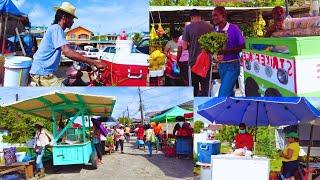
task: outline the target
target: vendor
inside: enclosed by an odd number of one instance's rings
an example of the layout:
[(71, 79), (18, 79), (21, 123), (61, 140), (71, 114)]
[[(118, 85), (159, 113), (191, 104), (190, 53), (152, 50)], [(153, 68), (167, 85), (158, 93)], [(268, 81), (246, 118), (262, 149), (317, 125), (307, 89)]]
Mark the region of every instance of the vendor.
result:
[(193, 154), (192, 146), (193, 138), (192, 140), (193, 133), (193, 129), (190, 124), (191, 123), (186, 122), (185, 118), (182, 116), (177, 116), (176, 119), (177, 123), (178, 122), (175, 126), (173, 131), (176, 141), (176, 153), (178, 156), (178, 158), (184, 156), (184, 155), (189, 156)]
[(239, 126), (239, 135), (238, 133), (235, 137), (235, 143), (236, 151), (241, 151), (242, 155), (245, 155), (247, 150), (250, 151), (254, 150), (253, 149), (253, 136), (249, 133), (247, 132), (246, 125), (245, 123), (240, 123)]
[(283, 30), (283, 25), (285, 17), (285, 13), (283, 8), (281, 6), (277, 6), (275, 7), (274, 7), (272, 11), (272, 15), (274, 23), (269, 26), (265, 35), (266, 37), (270, 37), (273, 33), (278, 31)]
[(75, 61), (81, 62), (96, 66), (96, 67), (101, 69), (105, 66), (99, 61), (95, 60), (85, 57), (80, 54), (69, 48), (68, 43), (65, 38), (64, 30), (67, 28), (71, 28), (74, 22), (74, 18), (77, 18), (75, 14), (76, 8), (71, 4), (67, 2), (63, 2), (60, 7), (55, 7), (56, 12), (55, 17), (53, 24), (47, 30), (38, 49), (32, 58), (34, 58), (30, 72), (31, 77), (33, 82), (35, 82), (37, 86), (64, 86), (63, 79), (57, 78), (54, 74), (58, 69), (59, 64), (61, 56), (61, 51), (67, 57)]
[(214, 32), (222, 32), (227, 34), (227, 40), (225, 48), (218, 54), (216, 60), (219, 64), (218, 69), (221, 80), (221, 85), (219, 91), (219, 97), (226, 97), (235, 95), (234, 88), (238, 79), (240, 72), (240, 53), (245, 46), (245, 42), (244, 38), (240, 29), (237, 25), (227, 22), (227, 12), (225, 8), (221, 6), (214, 7), (212, 14), (212, 18), (214, 25)]
[(298, 134), (295, 132), (291, 132), (286, 135), (286, 138), (288, 138), (288, 143), (284, 150), (280, 152), (280, 156), (282, 159), (282, 174), (286, 179), (287, 180), (294, 179), (294, 176), (298, 169), (299, 165), (298, 157), (300, 151)]
[(168, 86), (175, 86), (179, 85), (179, 74), (174, 74), (174, 62), (179, 62), (177, 61), (178, 45), (178, 41), (180, 34), (179, 36), (178, 32), (173, 32), (172, 36), (172, 40), (168, 41), (164, 49), (164, 53), (167, 57), (166, 68), (165, 74), (166, 76), (165, 81), (165, 85)]

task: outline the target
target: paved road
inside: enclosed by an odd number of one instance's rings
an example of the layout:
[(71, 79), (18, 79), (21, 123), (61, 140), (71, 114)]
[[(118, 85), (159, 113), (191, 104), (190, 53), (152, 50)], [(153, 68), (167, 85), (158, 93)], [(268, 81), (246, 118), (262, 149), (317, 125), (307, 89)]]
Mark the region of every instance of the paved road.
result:
[(130, 143), (125, 143), (124, 154), (120, 154), (119, 152), (112, 153), (111, 155), (104, 155), (103, 160), (104, 164), (100, 165), (97, 170), (91, 170), (87, 167), (83, 166), (65, 166), (61, 167), (59, 171), (53, 171), (53, 169), (46, 169), (47, 173), (45, 179), (49, 180), (58, 179), (69, 180), (78, 179), (76, 180), (84, 179), (88, 180), (95, 179), (107, 179), (124, 180), (128, 179), (151, 180), (189, 179), (193, 179), (193, 163), (191, 159), (186, 159), (168, 158), (161, 152), (156, 153), (156, 150), (152, 151), (155, 153), (152, 157), (147, 157), (147, 151), (144, 151), (142, 147), (140, 150), (134, 148), (135, 139), (131, 139)]

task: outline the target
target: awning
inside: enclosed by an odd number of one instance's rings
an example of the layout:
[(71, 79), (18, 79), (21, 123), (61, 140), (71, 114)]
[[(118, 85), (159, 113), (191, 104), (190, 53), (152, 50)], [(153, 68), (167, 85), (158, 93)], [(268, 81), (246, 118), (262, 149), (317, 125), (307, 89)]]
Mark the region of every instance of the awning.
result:
[(25, 100), (19, 101), (12, 104), (5, 105), (5, 106), (19, 111), (28, 114), (37, 116), (42, 117), (46, 119), (52, 120), (53, 116), (52, 114), (55, 113), (55, 119), (66, 119), (74, 116), (81, 110), (85, 113), (82, 115), (101, 116), (111, 116), (115, 103), (115, 97), (111, 96), (103, 96), (91, 95), (69, 92), (55, 91), (53, 92), (36, 97)]

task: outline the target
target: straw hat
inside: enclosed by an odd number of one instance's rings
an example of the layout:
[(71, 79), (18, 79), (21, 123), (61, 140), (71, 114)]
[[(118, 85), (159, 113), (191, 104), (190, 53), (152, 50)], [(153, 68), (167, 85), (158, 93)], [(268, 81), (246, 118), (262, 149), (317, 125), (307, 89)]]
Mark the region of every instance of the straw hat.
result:
[(59, 10), (61, 10), (73, 16), (77, 19), (78, 19), (76, 15), (75, 14), (76, 9), (71, 3), (67, 2), (63, 2), (61, 6), (59, 8), (58, 6), (54, 7), (55, 12), (56, 11)]
[(40, 125), (38, 126), (44, 127), (44, 126), (42, 122), (36, 122), (35, 125)]

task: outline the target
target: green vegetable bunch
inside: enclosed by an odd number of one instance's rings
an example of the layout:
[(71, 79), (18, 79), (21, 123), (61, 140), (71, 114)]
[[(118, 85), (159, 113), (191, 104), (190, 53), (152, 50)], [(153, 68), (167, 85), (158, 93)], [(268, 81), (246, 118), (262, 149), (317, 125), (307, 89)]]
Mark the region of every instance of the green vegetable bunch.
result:
[(212, 54), (219, 53), (225, 47), (227, 39), (227, 35), (223, 33), (213, 32), (212, 32), (201, 36), (198, 41), (200, 44), (201, 49), (209, 52)]

